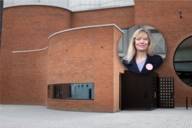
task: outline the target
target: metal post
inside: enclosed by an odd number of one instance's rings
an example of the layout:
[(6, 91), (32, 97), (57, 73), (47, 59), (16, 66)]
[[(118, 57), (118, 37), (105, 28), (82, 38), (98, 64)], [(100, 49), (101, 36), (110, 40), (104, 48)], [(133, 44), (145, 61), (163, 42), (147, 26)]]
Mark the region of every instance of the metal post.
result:
[(188, 109), (188, 97), (186, 97), (186, 109)]

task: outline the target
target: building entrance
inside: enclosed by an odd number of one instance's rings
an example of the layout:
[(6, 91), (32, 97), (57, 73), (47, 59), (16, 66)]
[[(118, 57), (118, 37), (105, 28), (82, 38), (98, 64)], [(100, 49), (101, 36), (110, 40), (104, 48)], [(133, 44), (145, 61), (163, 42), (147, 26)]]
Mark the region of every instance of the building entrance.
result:
[(151, 109), (157, 107), (157, 93), (158, 79), (158, 75), (155, 73), (144, 74), (144, 75), (134, 73), (130, 72), (125, 72), (125, 73), (121, 75), (121, 94), (120, 98), (121, 104), (120, 102), (121, 110), (136, 109)]

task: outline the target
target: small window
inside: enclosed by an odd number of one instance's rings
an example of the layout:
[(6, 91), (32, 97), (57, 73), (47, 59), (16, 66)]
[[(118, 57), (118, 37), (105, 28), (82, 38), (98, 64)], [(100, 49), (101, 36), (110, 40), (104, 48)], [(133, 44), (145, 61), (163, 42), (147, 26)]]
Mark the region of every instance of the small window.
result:
[[(49, 88), (49, 97), (56, 99), (70, 99), (77, 100), (75, 99), (84, 100), (90, 100), (94, 99), (94, 84), (92, 83), (70, 83), (68, 84), (59, 84), (49, 85), (48, 90)], [(52, 94), (51, 92), (52, 90)], [(88, 86), (85, 86), (86, 85)], [(51, 95), (53, 96), (50, 96)]]

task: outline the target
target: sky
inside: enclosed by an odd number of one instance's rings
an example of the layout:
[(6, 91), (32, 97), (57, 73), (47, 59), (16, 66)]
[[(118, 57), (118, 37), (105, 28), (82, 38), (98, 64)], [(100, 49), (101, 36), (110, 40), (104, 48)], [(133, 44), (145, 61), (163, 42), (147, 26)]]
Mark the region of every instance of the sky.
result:
[(19, 5), (23, 5), (38, 4), (49, 5), (61, 7), (70, 9), (71, 10), (84, 10), (97, 8), (112, 7), (123, 6), (132, 5), (134, 4), (134, 0), (4, 0), (4, 7)]

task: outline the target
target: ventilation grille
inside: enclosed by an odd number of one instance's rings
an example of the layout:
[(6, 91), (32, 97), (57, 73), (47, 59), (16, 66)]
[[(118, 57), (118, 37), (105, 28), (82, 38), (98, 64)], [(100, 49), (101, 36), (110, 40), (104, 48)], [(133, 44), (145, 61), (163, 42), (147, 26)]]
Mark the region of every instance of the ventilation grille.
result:
[(159, 101), (158, 103), (160, 108), (174, 108), (174, 81), (173, 77), (160, 77), (159, 80), (159, 85), (158, 89), (159, 93), (158, 92), (159, 96), (158, 97)]

